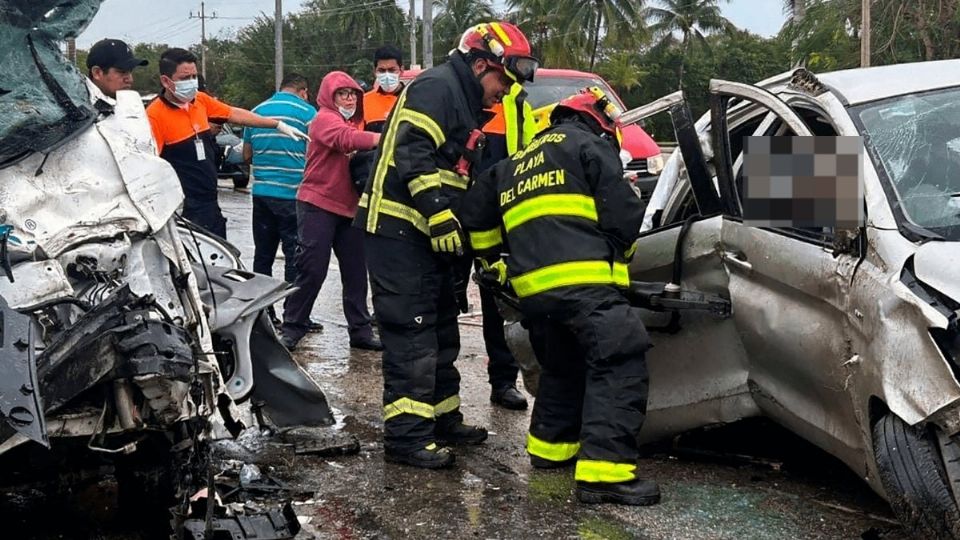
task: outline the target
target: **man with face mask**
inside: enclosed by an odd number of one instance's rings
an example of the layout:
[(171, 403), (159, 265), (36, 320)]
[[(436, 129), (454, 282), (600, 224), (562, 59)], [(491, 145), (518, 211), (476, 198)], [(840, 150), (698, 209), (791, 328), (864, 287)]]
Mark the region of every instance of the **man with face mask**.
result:
[(386, 45), (377, 49), (374, 54), (374, 70), (375, 84), (373, 89), (365, 93), (363, 99), (364, 121), (364, 130), (382, 133), (387, 118), (404, 87), (400, 80), (403, 73), (402, 53), (396, 46)]
[(250, 127), (271, 128), (288, 137), (307, 141), (308, 136), (300, 130), (276, 119), (264, 117), (246, 110), (230, 106), (198, 90), (197, 57), (185, 49), (175, 48), (163, 52), (159, 60), (160, 81), (164, 91), (146, 108), (160, 156), (168, 161), (177, 173), (185, 196), (182, 214), (185, 218), (219, 236), (226, 238), (226, 221), (217, 201), (217, 172), (215, 157), (218, 150), (209, 134), (211, 121), (231, 123)]
[(338, 260), (342, 287), (344, 315), (347, 321), (350, 347), (378, 351), (383, 347), (373, 334), (370, 314), (367, 305), (367, 275), (362, 231), (350, 226), (356, 212), (359, 198), (350, 180), (349, 165), (350, 153), (375, 148), (381, 134), (361, 131), (360, 126), (363, 118), (360, 86), (349, 75), (335, 70), (324, 77), (317, 95), (318, 112), (309, 129), (311, 140), (308, 149), (303, 180), (297, 193), (296, 205), (299, 245), (296, 261), (296, 291), (285, 302), (282, 343), (292, 351), (310, 328), (310, 313), (326, 278), (332, 249)]
[(514, 83), (531, 82), (538, 64), (522, 31), (508, 22), (481, 23), (466, 30), (446, 63), (424, 72), (404, 89), (388, 119), (373, 172), (365, 188), (354, 224), (367, 232), (366, 245), (375, 313), (385, 349), (382, 359), (384, 382), (384, 448), (386, 461), (430, 469), (450, 467), (456, 458), (445, 445), (481, 444), (487, 437), (486, 429), (464, 424), (460, 410), (459, 387), (460, 376), (454, 364), (459, 351), (458, 308), (454, 288), (454, 269), (463, 264), (465, 238), (452, 210), (470, 182), (470, 167), (481, 158), (476, 142), (486, 118), (485, 109), (500, 101)]

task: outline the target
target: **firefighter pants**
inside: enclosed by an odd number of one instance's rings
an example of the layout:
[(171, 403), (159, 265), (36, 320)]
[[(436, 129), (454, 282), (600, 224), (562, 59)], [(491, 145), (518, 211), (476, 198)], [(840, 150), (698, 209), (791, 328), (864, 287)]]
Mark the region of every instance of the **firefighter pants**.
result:
[(421, 449), (434, 442), (434, 429), (437, 422), (449, 425), (461, 423), (459, 395), (460, 375), (454, 363), (459, 352), (458, 310), (455, 297), (452, 265), (444, 258), (435, 254), (427, 245), (367, 234), (366, 248), (375, 315), (384, 347), (382, 366), (384, 382), (384, 442), (386, 452), (406, 453)]
[(588, 297), (581, 301), (565, 302), (564, 308), (529, 320), (530, 339), (542, 370), (527, 443), (527, 453), (552, 461), (565, 461), (577, 456), (576, 480), (592, 482), (626, 482), (634, 479), (638, 452), (636, 439), (644, 420), (648, 393), (648, 375), (644, 352), (651, 346), (637, 309), (630, 306), (624, 296), (613, 287), (590, 288)]

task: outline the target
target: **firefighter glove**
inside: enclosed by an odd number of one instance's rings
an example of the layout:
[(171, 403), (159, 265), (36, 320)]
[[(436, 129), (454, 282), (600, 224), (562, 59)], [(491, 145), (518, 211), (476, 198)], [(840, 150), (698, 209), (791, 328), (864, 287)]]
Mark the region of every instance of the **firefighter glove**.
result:
[(624, 253), (624, 257), (627, 262), (631, 262), (638, 248), (639, 242), (634, 242)]
[(464, 251), (465, 237), (459, 222), (450, 209), (445, 209), (429, 217), (428, 222), (431, 244), (433, 251), (439, 253), (446, 253), (462, 255)]
[(482, 274), (492, 280), (495, 280), (498, 284), (503, 285), (507, 282), (507, 270), (505, 262), (502, 258), (493, 263), (489, 263), (486, 259), (481, 259)]
[(281, 121), (278, 121), (276, 128), (279, 132), (287, 136), (296, 140), (309, 141), (310, 139), (308, 135), (302, 131)]

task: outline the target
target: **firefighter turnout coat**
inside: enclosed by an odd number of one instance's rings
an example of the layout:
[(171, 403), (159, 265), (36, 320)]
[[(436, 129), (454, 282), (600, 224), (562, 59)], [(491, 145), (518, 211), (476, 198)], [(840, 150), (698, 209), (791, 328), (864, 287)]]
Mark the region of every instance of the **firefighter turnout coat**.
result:
[(488, 118), (482, 107), (482, 87), (460, 54), (453, 54), (446, 63), (425, 72), (405, 88), (387, 121), (387, 126), (377, 152), (375, 168), (360, 201), (360, 207), (354, 224), (370, 233), (429, 245), (428, 219), (432, 216), (451, 207), (467, 189), (469, 178), (455, 172), (456, 165), (465, 152), (466, 144), (471, 131), (478, 129)]
[(461, 201), (456, 213), (469, 237), (471, 247), (480, 257), (506, 252), (507, 278), (522, 305), (533, 299), (558, 299), (575, 292), (578, 287), (594, 285), (628, 287), (629, 277), (626, 261), (638, 236), (643, 215), (643, 205), (622, 174), (622, 165), (614, 144), (594, 134), (587, 125), (579, 121), (568, 121), (544, 130), (522, 151), (501, 162), (479, 178)]

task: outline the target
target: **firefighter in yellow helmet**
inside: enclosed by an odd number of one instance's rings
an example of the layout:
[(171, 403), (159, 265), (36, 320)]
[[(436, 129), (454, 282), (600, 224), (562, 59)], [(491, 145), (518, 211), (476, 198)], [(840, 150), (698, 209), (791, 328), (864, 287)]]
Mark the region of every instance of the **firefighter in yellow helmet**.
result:
[(623, 293), (629, 282), (627, 263), (633, 253), (643, 217), (643, 205), (623, 177), (617, 135), (618, 108), (599, 88), (592, 87), (560, 102), (551, 115), (552, 126), (540, 133), (526, 148), (481, 176), (462, 199), (457, 213), (477, 254), (488, 256), (489, 270), (514, 290), (528, 324), (531, 342), (542, 370), (526, 446), (534, 468), (553, 468), (576, 464), (577, 495), (580, 502), (643, 505), (659, 503), (660, 493), (656, 483), (636, 477), (637, 440), (646, 412), (648, 376), (644, 352), (651, 346), (637, 308), (631, 307)]
[(462, 263), (466, 239), (452, 209), (469, 185), (472, 165), (479, 159), (478, 141), (485, 110), (501, 100), (513, 84), (531, 81), (538, 65), (522, 32), (507, 22), (478, 24), (466, 30), (446, 63), (424, 72), (404, 89), (388, 119), (378, 149), (374, 170), (366, 186), (354, 224), (366, 230), (366, 249), (374, 306), (383, 345), (384, 407), (384, 448), (387, 461), (425, 468), (442, 468), (452, 465), (455, 457), (446, 445), (479, 444), (487, 438), (486, 429), (465, 425), (460, 410), (459, 387), (460, 377), (454, 363), (460, 350), (453, 269)]

